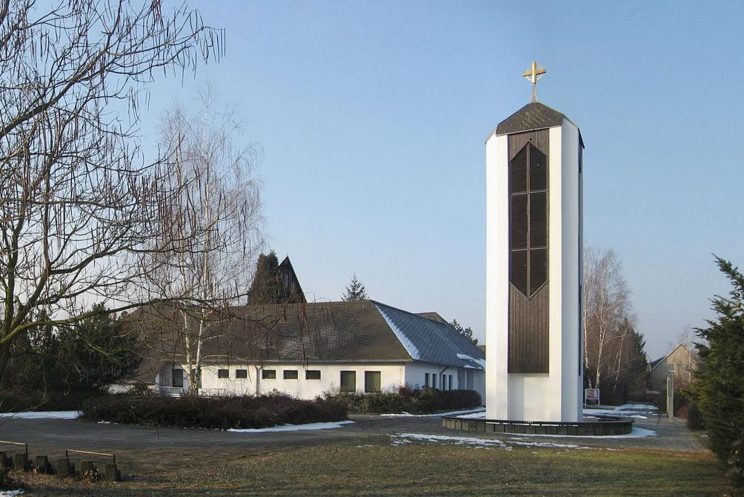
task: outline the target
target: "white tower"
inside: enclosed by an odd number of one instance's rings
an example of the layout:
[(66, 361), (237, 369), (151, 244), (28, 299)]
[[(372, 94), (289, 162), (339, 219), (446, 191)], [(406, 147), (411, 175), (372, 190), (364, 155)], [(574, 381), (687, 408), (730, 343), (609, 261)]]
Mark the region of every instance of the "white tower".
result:
[(573, 422), (581, 420), (583, 396), (582, 283), (582, 163), (583, 142), (578, 127), (564, 115), (536, 101), (535, 84), (544, 70), (534, 63), (525, 74), (533, 84), (533, 101), (502, 121), (486, 140), (487, 214), (487, 294), (486, 338), (487, 342), (486, 405), (488, 419)]

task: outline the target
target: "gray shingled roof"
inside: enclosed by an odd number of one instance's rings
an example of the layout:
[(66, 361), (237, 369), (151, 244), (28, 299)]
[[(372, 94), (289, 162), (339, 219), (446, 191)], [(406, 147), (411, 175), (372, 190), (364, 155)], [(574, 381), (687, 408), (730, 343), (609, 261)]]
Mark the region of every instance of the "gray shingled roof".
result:
[[(247, 362), (409, 362), (415, 360), (451, 366), (482, 368), (485, 354), (446, 323), (440, 323), (373, 301), (366, 300), (354, 302), (335, 302), (234, 307), (229, 310), (231, 315), (212, 326), (211, 337), (203, 346), (204, 363)], [(149, 309), (145, 308), (127, 317), (125, 326), (137, 328), (147, 338), (149, 347), (142, 369), (155, 369), (164, 361), (179, 361), (184, 355), (183, 343), (175, 325), (179, 316), (170, 309)]]
[(485, 355), (479, 348), (459, 333), (449, 324), (436, 322), (426, 318), (376, 302), (374, 303), (385, 318), (390, 328), (394, 331), (412, 359), (430, 363), (439, 364), (457, 367), (484, 369)]
[(561, 125), (564, 119), (567, 119), (565, 115), (539, 102), (534, 102), (526, 105), (508, 117), (499, 124), (495, 131), (497, 135), (511, 134), (521, 132), (547, 128)]

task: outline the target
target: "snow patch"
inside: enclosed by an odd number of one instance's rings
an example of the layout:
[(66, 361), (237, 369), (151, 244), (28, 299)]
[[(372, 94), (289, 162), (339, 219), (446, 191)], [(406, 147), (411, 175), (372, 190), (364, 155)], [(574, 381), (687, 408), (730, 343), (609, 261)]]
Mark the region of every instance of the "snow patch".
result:
[(16, 490), (2, 491), (0, 491), (0, 497), (14, 497), (22, 495), (24, 492), (24, 490), (20, 489)]
[[(81, 416), (81, 411), (24, 411), (26, 412), (6, 413), (0, 413), (0, 418), (31, 419), (51, 419), (74, 420)], [(2, 497), (1, 493), (0, 497)]]
[(400, 439), (407, 440), (409, 444), (410, 441), (437, 442), (444, 442), (453, 443), (457, 445), (488, 446), (496, 446), (504, 448), (508, 445), (504, 442), (497, 439), (486, 439), (467, 437), (462, 437), (427, 434), (404, 433), (399, 433), (390, 436), (396, 439)]
[(354, 423), (348, 419), (348, 421), (317, 423), (312, 423), (296, 425), (289, 424), (264, 428), (248, 429), (229, 429), (225, 431), (239, 433), (261, 433), (284, 432), (319, 430), (332, 429), (339, 428), (345, 425)]
[(458, 352), (457, 356), (459, 359), (472, 362), (476, 364), (485, 371), (486, 364), (485, 366), (485, 359), (477, 359), (465, 354), (459, 353)]
[(588, 408), (583, 410), (583, 414), (586, 416), (600, 415), (601, 416), (617, 416), (640, 419), (646, 419), (651, 416), (657, 416), (659, 413), (657, 407), (651, 404), (634, 403), (632, 404), (625, 404), (615, 407), (595, 408)]
[(480, 411), (469, 413), (471, 414), (466, 414), (458, 416), (459, 418), (470, 419), (486, 419), (486, 414), (485, 409)]
[(586, 449), (587, 447), (571, 444), (547, 442), (531, 442), (525, 441), (520, 438), (508, 439), (507, 440), (452, 436), (425, 434), (407, 433), (399, 433), (391, 436), (393, 439), (392, 445), (402, 445), (413, 441), (437, 443), (441, 442), (478, 447), (496, 447), (509, 450), (514, 446), (522, 447), (545, 448), (576, 449)]
[(379, 305), (375, 304), (375, 306), (392, 330), (401, 344), (409, 355), (414, 360), (422, 360), (418, 349), (413, 343), (405, 334), (386, 314), (380, 307)]
[(381, 414), (382, 417), (423, 417), (421, 418), (430, 417), (455, 416), (462, 417), (470, 417), (476, 415), (480, 415), (481, 417), (485, 417), (485, 408), (480, 408), (475, 410), (473, 409), (427, 414), (412, 414), (407, 412), (395, 413), (389, 413)]

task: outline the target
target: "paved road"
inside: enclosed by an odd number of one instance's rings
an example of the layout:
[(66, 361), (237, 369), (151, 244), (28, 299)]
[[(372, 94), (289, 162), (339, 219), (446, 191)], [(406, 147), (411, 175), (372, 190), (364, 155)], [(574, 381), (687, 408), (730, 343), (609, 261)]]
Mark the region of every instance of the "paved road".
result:
[(489, 436), (482, 434), (458, 432), (442, 428), (439, 417), (400, 417), (352, 416), (354, 423), (337, 429), (298, 432), (250, 433), (235, 433), (213, 430), (157, 429), (135, 426), (91, 423), (77, 420), (27, 419), (3, 419), (0, 423), (0, 439), (27, 442), (32, 454), (45, 453), (52, 459), (61, 456), (65, 448), (112, 451), (122, 454), (144, 452), (156, 454), (161, 451), (165, 454), (180, 447), (203, 448), (204, 450), (248, 453), (319, 444), (351, 443), (358, 445), (369, 443), (386, 443), (395, 433), (413, 433), (462, 437), (499, 438), (505, 440), (520, 440), (572, 444), (593, 447), (622, 448), (642, 448), (683, 451), (701, 451), (705, 450), (698, 436), (690, 432), (681, 421), (637, 420), (636, 427), (654, 431), (656, 435), (643, 438), (620, 438), (512, 436)]

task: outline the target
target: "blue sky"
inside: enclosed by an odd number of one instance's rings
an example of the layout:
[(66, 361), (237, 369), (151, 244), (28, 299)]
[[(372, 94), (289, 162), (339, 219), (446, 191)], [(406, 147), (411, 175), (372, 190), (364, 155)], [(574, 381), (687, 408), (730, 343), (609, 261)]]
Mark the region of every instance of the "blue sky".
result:
[(226, 29), (227, 55), (220, 63), (202, 67), (194, 80), (168, 79), (152, 87), (150, 108), (141, 130), (149, 143), (160, 113), (177, 99), (188, 106), (199, 84), (209, 80), (243, 122), (242, 144), (256, 144), (262, 152), (257, 171), (263, 183), (265, 225), (270, 247), (292, 259), (308, 298), (337, 300), (355, 272), (373, 299), (411, 311), (433, 311), (472, 327), (482, 342), (485, 330), (485, 137), (496, 124), (529, 101), (530, 87), (520, 76), (534, 58), (549, 70), (539, 86), (540, 101), (565, 113), (580, 126), (585, 142), (585, 235), (589, 245), (616, 250), (632, 293), (639, 329), (645, 334), (651, 359), (664, 354), (687, 328), (701, 325), (710, 315), (709, 297), (729, 290), (713, 263), (712, 252), (744, 265), (744, 226), (741, 191), (742, 159), (735, 147), (744, 141), (744, 48), (744, 2), (438, 2), (293, 2), (275, 1), (213, 1), (200, 6), (205, 22)]

